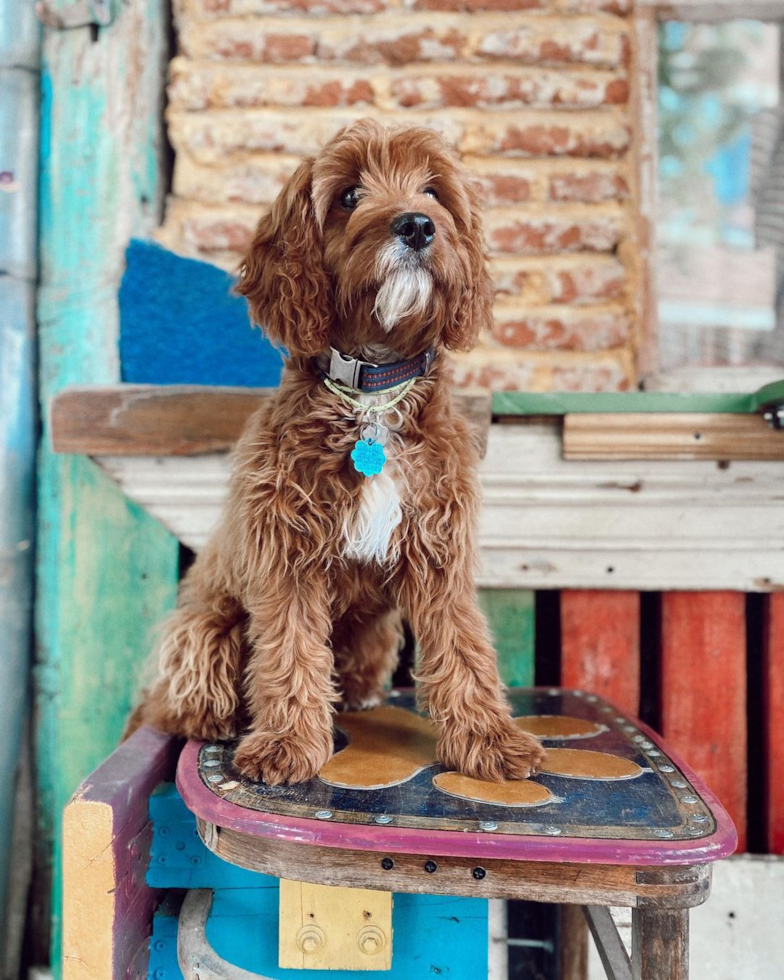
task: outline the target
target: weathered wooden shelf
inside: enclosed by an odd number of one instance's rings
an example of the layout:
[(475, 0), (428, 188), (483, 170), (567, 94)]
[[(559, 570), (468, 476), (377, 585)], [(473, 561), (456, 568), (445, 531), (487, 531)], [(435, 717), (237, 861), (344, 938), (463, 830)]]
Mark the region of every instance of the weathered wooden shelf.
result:
[[(508, 415), (518, 409), (516, 393), (493, 396), (493, 411), (512, 423), (487, 426), (487, 450), (480, 469), (484, 503), (479, 529), (481, 564), (478, 581), (484, 587), (663, 590), (718, 589), (765, 592), (784, 588), (784, 471), (779, 461), (751, 460), (563, 459), (562, 421), (555, 408), (588, 405), (577, 396), (553, 397), (549, 413), (525, 396), (540, 416)], [(134, 500), (156, 517), (186, 546), (198, 551), (217, 522), (228, 485), (228, 451), (264, 392), (239, 389), (175, 386), (164, 388), (120, 385), (112, 388), (68, 389), (53, 402), (51, 431), (56, 451), (87, 453)], [(473, 413), (488, 416), (488, 399), (473, 402)], [(747, 400), (730, 406), (750, 413)], [(644, 424), (645, 414), (635, 414), (636, 425)], [(784, 434), (771, 432), (771, 438), (784, 440)], [(724, 423), (736, 413), (723, 412)], [(753, 414), (754, 424), (765, 424)]]

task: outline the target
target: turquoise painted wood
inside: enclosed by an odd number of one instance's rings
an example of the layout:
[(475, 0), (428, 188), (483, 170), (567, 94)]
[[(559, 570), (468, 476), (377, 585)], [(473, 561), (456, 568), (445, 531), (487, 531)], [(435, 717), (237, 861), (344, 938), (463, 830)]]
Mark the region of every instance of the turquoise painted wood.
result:
[[(363, 971), (284, 970), (278, 967), (278, 879), (242, 869), (221, 860), (204, 847), (197, 835), (194, 816), (186, 808), (173, 785), (164, 785), (150, 798), (150, 816), (153, 823), (153, 839), (147, 882), (156, 887), (214, 889), (213, 905), (207, 925), (207, 939), (218, 954), (238, 967), (277, 980), (359, 980), (373, 975)], [(393, 903), (393, 968), (380, 974), (389, 980), (415, 980), (433, 977), (447, 977), (451, 980), (476, 980), (487, 975), (488, 944), (487, 901), (482, 899), (397, 894)], [(152, 980), (182, 980), (176, 957), (176, 919), (164, 911), (155, 917), (151, 942), (148, 977)]]
[(51, 875), (51, 960), (55, 977), (60, 976), (60, 837), (62, 808), (79, 783), (115, 746), (156, 623), (175, 602), (179, 547), (174, 539), (123, 495), (88, 459), (54, 456), (49, 449), (45, 410), (51, 396), (70, 383), (112, 383), (119, 380), (117, 295), (126, 244), (132, 234), (148, 234), (160, 214), (163, 192), (159, 152), (162, 142), (161, 106), (168, 14), (164, 0), (132, 0), (116, 7), (116, 21), (93, 37), (91, 30), (45, 31), (42, 70), (40, 221), (41, 286), (39, 295), (40, 387), (44, 430), (39, 459), (39, 502), (36, 622), (38, 651), (36, 673), (39, 829), (37, 863), (40, 876)]

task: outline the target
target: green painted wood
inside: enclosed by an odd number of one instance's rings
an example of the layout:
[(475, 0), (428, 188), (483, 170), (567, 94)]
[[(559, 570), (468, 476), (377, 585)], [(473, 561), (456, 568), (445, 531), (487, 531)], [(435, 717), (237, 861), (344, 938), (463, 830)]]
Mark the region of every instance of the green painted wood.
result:
[(479, 594), (480, 603), (489, 624), (494, 640), (502, 682), (511, 687), (534, 685), (535, 594), (532, 590), (512, 589), (482, 589)]
[(784, 403), (784, 381), (765, 386), (755, 393), (704, 393), (682, 394), (661, 392), (584, 393), (562, 392), (537, 393), (521, 392), (499, 392), (492, 395), (492, 411), (495, 416), (558, 415), (585, 413), (709, 413), (746, 414), (758, 412), (762, 406), (772, 403)]
[[(51, 397), (68, 384), (119, 382), (117, 296), (126, 242), (132, 234), (146, 234), (157, 223), (163, 195), (159, 157), (167, 18), (164, 0), (133, 0), (117, 7), (117, 20), (94, 37), (89, 29), (45, 32), (42, 80), (41, 283), (38, 305), (42, 418)], [(45, 423), (39, 459), (39, 506), (36, 623), (37, 774), (39, 799), (38, 872), (42, 880), (51, 874), (51, 959), (55, 978), (60, 976), (60, 841), (62, 808), (79, 783), (116, 744), (140, 668), (151, 646), (153, 626), (175, 603), (179, 544), (155, 521), (130, 502), (87, 458), (53, 456)]]

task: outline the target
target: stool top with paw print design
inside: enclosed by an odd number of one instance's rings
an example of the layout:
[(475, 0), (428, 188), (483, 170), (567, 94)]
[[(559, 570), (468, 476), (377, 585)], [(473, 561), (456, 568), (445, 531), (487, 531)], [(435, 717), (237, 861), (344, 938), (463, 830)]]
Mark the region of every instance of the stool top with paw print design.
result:
[[(301, 877), (311, 864), (330, 864), (332, 879), (340, 875), (340, 854), (364, 864), (365, 887), (401, 888), (399, 879), (381, 886), (375, 880), (411, 862), (421, 874), (423, 856), (429, 859), (427, 891), (457, 893), (514, 897), (497, 881), (493, 890), (486, 868), (472, 867), (472, 883), (443, 871), (481, 862), (557, 862), (634, 867), (699, 866), (731, 854), (738, 842), (733, 824), (718, 800), (649, 728), (596, 696), (579, 691), (545, 688), (510, 690), (509, 697), (518, 726), (540, 737), (548, 752), (540, 773), (525, 781), (485, 782), (448, 771), (437, 761), (435, 728), (417, 712), (412, 691), (393, 691), (385, 703), (371, 710), (336, 715), (335, 754), (315, 779), (297, 785), (271, 786), (249, 780), (232, 764), (234, 743), (207, 744), (193, 741), (186, 746), (179, 763), (177, 785), (186, 804), (195, 814), (206, 845), (229, 861), (275, 874), (295, 860), (296, 872), (285, 875), (303, 880), (323, 880)], [(321, 857), (317, 862), (308, 849), (317, 848)], [(447, 890), (460, 884), (461, 892)]]

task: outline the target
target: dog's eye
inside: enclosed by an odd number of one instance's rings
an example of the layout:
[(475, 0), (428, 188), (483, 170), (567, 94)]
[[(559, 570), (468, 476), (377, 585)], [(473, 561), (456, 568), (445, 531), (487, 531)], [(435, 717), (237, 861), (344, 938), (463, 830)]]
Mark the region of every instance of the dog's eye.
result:
[(350, 211), (354, 210), (357, 206), (359, 202), (359, 187), (353, 186), (346, 189), (341, 193), (339, 200), (340, 207), (345, 210)]
[(424, 189), (423, 194), (429, 196), (438, 202), (439, 198), (435, 188), (428, 186)]

